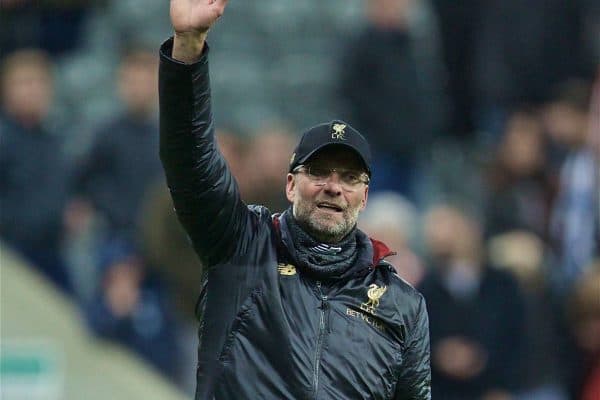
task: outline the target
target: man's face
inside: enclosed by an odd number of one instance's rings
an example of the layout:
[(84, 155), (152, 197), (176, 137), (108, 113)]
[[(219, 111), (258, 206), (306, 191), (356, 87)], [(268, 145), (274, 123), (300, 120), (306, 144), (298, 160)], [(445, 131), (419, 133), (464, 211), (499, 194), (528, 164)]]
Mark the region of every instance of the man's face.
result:
[(11, 70), (3, 77), (2, 104), (7, 113), (27, 124), (36, 124), (45, 118), (49, 111), (51, 104), (53, 91), (52, 74), (45, 66), (32, 64), (23, 64), (16, 68)]
[(119, 72), (118, 87), (119, 93), (129, 112), (138, 115), (143, 115), (151, 114), (155, 109), (158, 103), (158, 88), (156, 84), (158, 77), (158, 61), (154, 54), (148, 52), (140, 51), (124, 61), (120, 67)]
[[(293, 205), (294, 217), (303, 228), (316, 239), (328, 243), (340, 242), (356, 225), (359, 213), (366, 207), (368, 193), (368, 184), (360, 183), (351, 187), (344, 183), (339, 172), (332, 172), (327, 178), (320, 182), (315, 182), (308, 173), (301, 169), (301, 171), (287, 176), (286, 193), (288, 199)], [(342, 170), (352, 170), (364, 172), (364, 167), (358, 155), (351, 150), (340, 146), (328, 146), (319, 151), (308, 160), (306, 165)]]

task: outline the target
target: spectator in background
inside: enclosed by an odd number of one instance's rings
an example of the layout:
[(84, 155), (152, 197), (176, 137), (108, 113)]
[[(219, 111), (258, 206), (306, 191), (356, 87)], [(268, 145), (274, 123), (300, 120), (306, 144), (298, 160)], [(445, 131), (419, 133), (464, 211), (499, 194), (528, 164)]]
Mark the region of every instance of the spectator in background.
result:
[(515, 279), (506, 273), (487, 266), (482, 245), (482, 236), (477, 222), (455, 207), (444, 205), (432, 209), (425, 217), (425, 235), (432, 269), (420, 285), (420, 290), (426, 299), (430, 318), (432, 380), (432, 397), (441, 400), (509, 399), (520, 386), (521, 368), (523, 358), (524, 320), (522, 295)]
[(247, 144), (237, 133), (224, 129), (218, 129), (215, 133), (218, 147), (226, 160), (234, 176), (241, 181), (248, 181), (246, 175), (251, 172), (247, 170), (245, 163), (246, 156), (248, 151)]
[(77, 173), (74, 179), (74, 195), (69, 204), (66, 214), (69, 230), (66, 251), (69, 262), (69, 269), (77, 293), (82, 300), (88, 299), (95, 280), (93, 255), (95, 246), (102, 242), (102, 236), (119, 235), (133, 241), (136, 237), (139, 223), (141, 205), (149, 186), (163, 178), (158, 156), (157, 85), (158, 65), (154, 52), (140, 48), (132, 48), (124, 55), (117, 72), (118, 93), (124, 110), (98, 129), (95, 135), (95, 141), (79, 162)]
[[(598, 204), (600, 187), (598, 177), (600, 166), (598, 162), (599, 153), (591, 144), (593, 135), (600, 135), (600, 129), (591, 125), (589, 112), (591, 92), (590, 87), (583, 81), (569, 81), (559, 87), (553, 100), (546, 106), (545, 119), (547, 132), (554, 141), (567, 150), (567, 156), (561, 167), (558, 194), (554, 202), (551, 214), (551, 237), (557, 264), (553, 273), (556, 289), (563, 296), (583, 272), (600, 249), (599, 210)], [(598, 109), (596, 104), (596, 116)]]
[(402, 196), (393, 192), (379, 192), (369, 196), (369, 205), (361, 215), (359, 221), (360, 228), (371, 237), (385, 242), (395, 253), (386, 258), (395, 268), (398, 275), (413, 286), (418, 286), (424, 276), (425, 270), (422, 262), (415, 252), (411, 249), (413, 244), (418, 224), (418, 217), (416, 207)]
[(246, 181), (240, 183), (243, 201), (249, 204), (261, 204), (272, 210), (281, 210), (288, 207), (289, 203), (282, 188), (283, 177), (289, 166), (289, 156), (293, 151), (296, 139), (284, 126), (272, 125), (267, 127), (253, 137), (249, 144), (244, 162), (245, 166), (245, 175)]
[(171, 307), (160, 281), (150, 275), (146, 262), (140, 253), (126, 241), (114, 239), (100, 247), (99, 264), (99, 279), (95, 298), (85, 305), (85, 316), (91, 330), (100, 337), (116, 341), (136, 352), (168, 377), (175, 379), (179, 371), (180, 349), (177, 340), (178, 323), (172, 314)]
[(46, 125), (53, 98), (53, 67), (46, 53), (35, 49), (23, 49), (8, 55), (3, 61), (0, 72), (1, 101), (0, 122), (0, 237), (43, 271), (62, 288), (68, 287), (65, 272), (59, 254), (59, 244), (61, 240), (62, 212), (66, 200), (69, 170), (59, 137), (50, 132)]
[(545, 256), (545, 244), (540, 238), (531, 232), (514, 230), (493, 237), (488, 241), (490, 264), (506, 270), (518, 280), (524, 296), (525, 314), (525, 335), (526, 349), (523, 359), (522, 379), (523, 387), (516, 398), (526, 400), (564, 400), (568, 399), (564, 383), (566, 365), (560, 362), (560, 352), (564, 339), (558, 326), (562, 309), (558, 310), (554, 307), (548, 280)]
[(371, 192), (379, 190), (394, 190), (412, 198), (422, 159), (434, 139), (445, 132), (444, 111), (440, 71), (442, 62), (438, 58), (435, 39), (432, 35), (420, 35), (410, 18), (416, 9), (423, 6), (422, 0), (368, 0), (367, 5), (367, 25), (357, 38), (353, 38), (340, 67), (341, 77), (338, 99), (342, 104), (342, 117), (365, 134), (373, 147), (373, 152), (378, 155), (373, 168), (373, 183), (370, 188)]
[(130, 237), (134, 236), (138, 220), (138, 209), (145, 192), (151, 183), (162, 177), (158, 156), (157, 119), (157, 77), (158, 65), (154, 53), (145, 49), (133, 48), (124, 56), (119, 67), (117, 77), (119, 96), (123, 104), (123, 111), (98, 130), (95, 141), (82, 161), (76, 181), (78, 195), (90, 203), (108, 222), (109, 230)]
[(543, 238), (547, 238), (547, 226), (551, 197), (551, 185), (546, 166), (545, 152), (546, 148), (542, 122), (536, 110), (532, 109), (522, 108), (516, 111), (509, 117), (494, 160), (489, 171), (486, 192), (487, 198), (485, 209), (485, 236), (487, 237), (518, 229), (528, 230)]
[(600, 260), (595, 260), (578, 280), (570, 297), (567, 311), (574, 340), (579, 353), (575, 365), (579, 373), (572, 382), (573, 398), (584, 400), (595, 400), (600, 398)]
[(479, 0), (448, 1), (444, 0), (431, 0), (432, 5), (439, 25), (442, 55), (447, 76), (444, 89), (449, 98), (449, 111), (448, 121), (450, 133), (465, 140), (470, 139), (475, 129), (474, 96), (474, 84), (472, 77), (474, 53), (473, 48), (478, 35), (481, 8), (486, 3)]

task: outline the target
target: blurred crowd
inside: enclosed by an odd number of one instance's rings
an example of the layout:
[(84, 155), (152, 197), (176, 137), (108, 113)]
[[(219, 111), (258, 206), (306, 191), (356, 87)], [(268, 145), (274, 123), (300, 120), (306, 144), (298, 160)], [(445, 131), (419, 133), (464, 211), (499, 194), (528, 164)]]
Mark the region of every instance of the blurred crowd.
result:
[[(591, 400), (600, 398), (600, 2), (581, 0), (472, 0), (456, 2), (437, 0), (341, 0), (315, 1), (269, 0), (259, 4), (231, 1), (226, 16), (210, 37), (218, 144), (238, 181), (245, 203), (266, 205), (275, 213), (288, 207), (283, 188), (290, 155), (302, 129), (321, 121), (341, 117), (363, 132), (372, 144), (375, 162), (368, 206), (358, 226), (397, 252), (390, 259), (400, 276), (423, 292), (429, 308), (434, 399), (487, 399)], [(169, 35), (168, 2), (157, 0), (0, 0), (0, 240), (12, 247), (80, 306), (82, 320), (93, 334), (125, 344), (187, 392), (193, 392), (196, 337), (195, 303), (200, 292), (201, 267), (175, 217), (158, 156), (157, 73), (159, 43)]]

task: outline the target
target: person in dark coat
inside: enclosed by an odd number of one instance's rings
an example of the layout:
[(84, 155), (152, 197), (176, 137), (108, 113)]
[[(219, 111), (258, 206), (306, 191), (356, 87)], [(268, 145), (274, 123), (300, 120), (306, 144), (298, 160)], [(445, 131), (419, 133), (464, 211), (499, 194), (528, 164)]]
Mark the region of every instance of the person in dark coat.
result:
[(392, 0), (369, 0), (367, 4), (367, 25), (356, 38), (352, 38), (340, 65), (340, 79), (337, 99), (342, 105), (342, 117), (366, 135), (378, 156), (374, 164), (374, 185), (372, 190), (393, 190), (413, 198), (415, 185), (420, 175), (423, 161), (434, 140), (445, 133), (445, 101), (441, 87), (442, 73), (441, 57), (437, 52), (435, 36), (429, 31), (429, 35), (418, 34), (409, 16), (417, 6), (416, 2)]
[(98, 129), (95, 135), (95, 141), (79, 162), (78, 173), (75, 179), (75, 193), (78, 199), (90, 203), (93, 208), (107, 223), (109, 232), (116, 232), (131, 238), (136, 235), (140, 208), (144, 197), (150, 186), (163, 177), (157, 156), (158, 150), (157, 92), (156, 88), (157, 64), (154, 54), (142, 48), (132, 48), (122, 59), (118, 73), (118, 89), (120, 98), (123, 104), (123, 111)]
[(62, 213), (68, 195), (69, 165), (63, 152), (62, 139), (48, 128), (49, 116), (53, 95), (53, 81), (52, 66), (47, 55), (38, 49), (22, 49), (6, 57), (1, 69), (0, 148), (0, 239), (9, 244), (62, 288), (68, 288), (68, 283), (60, 255), (59, 247), (62, 236)]
[(176, 34), (161, 45), (159, 82), (160, 104), (160, 154), (176, 212), (203, 264), (202, 290), (196, 309), (199, 325), (199, 339), (196, 399), (358, 399), (367, 398), (430, 400), (429, 338), (426, 307), (421, 294), (395, 274), (394, 269), (384, 258), (392, 253), (383, 243), (369, 237), (356, 227), (359, 213), (366, 207), (371, 173), (371, 154), (369, 144), (360, 133), (344, 121), (335, 120), (319, 124), (305, 131), (290, 158), (286, 176), (285, 193), (290, 205), (286, 211), (274, 214), (264, 206), (244, 204), (238, 185), (216, 144), (208, 65), (209, 49), (205, 42), (209, 28), (224, 11), (226, 0), (171, 0), (171, 20)]
[(524, 306), (521, 292), (515, 279), (507, 273), (487, 266), (483, 258), (482, 239), (480, 229), (474, 220), (458, 209), (450, 206), (440, 206), (427, 213), (425, 227), (432, 268), (419, 287), (427, 301), (430, 318), (430, 328), (432, 352), (432, 396), (437, 399), (448, 400), (471, 400), (491, 398), (507, 398), (519, 388), (521, 361), (523, 357), (524, 319)]
[(144, 48), (132, 47), (125, 52), (117, 71), (117, 87), (123, 110), (97, 129), (92, 144), (77, 160), (70, 198), (65, 213), (67, 224), (64, 252), (69, 276), (78, 299), (84, 302), (88, 301), (92, 295), (97, 276), (92, 260), (97, 247), (107, 238), (117, 235), (133, 241), (138, 238), (140, 221), (144, 199), (153, 184), (164, 181), (159, 161), (156, 156), (158, 152), (157, 90), (156, 83), (158, 66), (154, 54)]
[(487, 174), (487, 179), (484, 186), (486, 198), (484, 202), (485, 238), (513, 230), (527, 230), (533, 232), (545, 240), (548, 236), (548, 223), (553, 186), (547, 154), (547, 146), (540, 117), (536, 110), (523, 108), (512, 113), (507, 122), (506, 127)]

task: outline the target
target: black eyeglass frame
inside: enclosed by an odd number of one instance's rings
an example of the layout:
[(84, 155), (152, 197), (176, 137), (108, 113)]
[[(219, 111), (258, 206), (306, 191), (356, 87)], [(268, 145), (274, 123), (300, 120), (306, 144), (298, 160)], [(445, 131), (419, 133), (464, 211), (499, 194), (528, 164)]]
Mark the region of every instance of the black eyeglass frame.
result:
[[(369, 185), (370, 179), (367, 173), (363, 171), (352, 169), (340, 168), (318, 167), (327, 170), (327, 174), (315, 174), (313, 169), (316, 166), (309, 164), (301, 164), (294, 168), (293, 173), (303, 172), (307, 174), (309, 178), (313, 177), (313, 180), (318, 180), (322, 178), (323, 182), (316, 183), (320, 185), (324, 185), (326, 180), (335, 172), (339, 174), (342, 182), (350, 189), (354, 189), (360, 184)], [(357, 173), (358, 177), (356, 182), (349, 182), (342, 177), (344, 176), (343, 172), (353, 172)], [(311, 174), (311, 170), (313, 171)]]

